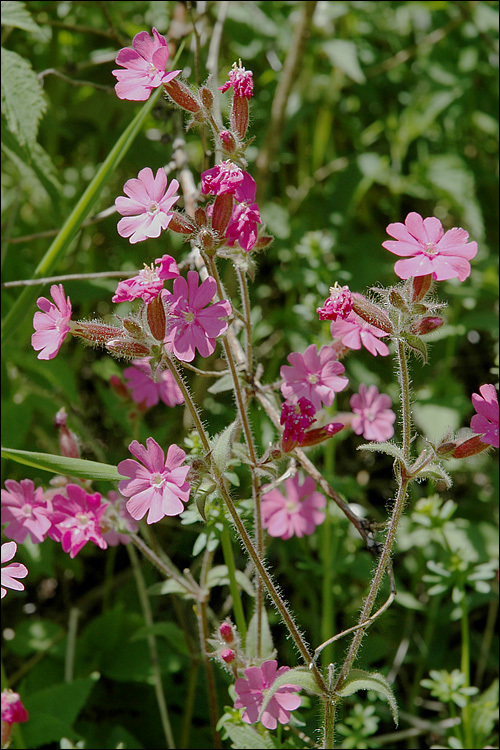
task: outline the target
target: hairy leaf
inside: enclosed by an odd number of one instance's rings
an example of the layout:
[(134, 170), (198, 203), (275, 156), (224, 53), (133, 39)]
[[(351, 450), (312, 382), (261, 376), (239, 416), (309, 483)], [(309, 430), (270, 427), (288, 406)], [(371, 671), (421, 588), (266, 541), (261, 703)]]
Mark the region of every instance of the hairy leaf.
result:
[(36, 452), (13, 449), (1, 447), (1, 457), (39, 469), (66, 476), (71, 476), (85, 479), (117, 481), (123, 478), (115, 466), (92, 461)]
[(42, 33), (42, 29), (35, 22), (25, 7), (25, 3), (17, 0), (2, 0), (1, 5), (1, 25), (23, 29), (32, 32)]
[(2, 48), (1, 53), (1, 110), (6, 119), (8, 127), (22, 146), (33, 147), (36, 141), (39, 122), (47, 107), (47, 103), (41, 86), (36, 75), (29, 62), (15, 52)]
[(370, 673), (363, 670), (352, 669), (337, 694), (343, 697), (349, 696), (360, 690), (372, 690), (383, 696), (389, 703), (395, 724), (398, 725), (398, 709), (396, 700), (392, 689), (384, 676), (379, 673)]
[[(263, 658), (272, 658), (274, 654), (274, 648), (273, 641), (265, 607), (262, 607), (261, 614), (261, 643), (260, 656)], [(256, 612), (249, 623), (246, 640), (246, 650), (248, 658), (256, 657), (258, 653), (257, 644), (257, 628), (258, 622)]]

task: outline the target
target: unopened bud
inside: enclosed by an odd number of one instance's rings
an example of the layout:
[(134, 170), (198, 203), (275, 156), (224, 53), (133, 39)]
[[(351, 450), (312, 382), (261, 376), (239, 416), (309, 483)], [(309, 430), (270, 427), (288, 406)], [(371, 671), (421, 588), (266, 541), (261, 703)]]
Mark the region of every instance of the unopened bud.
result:
[(228, 130), (224, 130), (219, 132), (219, 136), (222, 143), (223, 148), (226, 155), (231, 156), (234, 154), (237, 148), (237, 144), (235, 139), (232, 133)]
[(344, 423), (330, 423), (322, 427), (311, 429), (306, 432), (303, 438), (300, 442), (300, 447), (307, 447), (316, 445), (327, 440), (344, 428)]
[(253, 247), (253, 251), (257, 251), (262, 250), (266, 248), (273, 242), (274, 238), (273, 236), (261, 235), (263, 236), (258, 237)]
[(409, 314), (410, 311), (406, 303), (400, 293), (393, 289), (389, 292), (389, 300), (392, 306), (404, 313)]
[(98, 322), (77, 321), (71, 331), (72, 334), (92, 343), (99, 343), (104, 344), (111, 339), (115, 338), (121, 334), (122, 332), (121, 328)]
[(417, 302), (421, 300), (429, 290), (432, 282), (432, 273), (424, 276), (420, 276), (413, 278), (412, 293), (412, 301)]
[(225, 663), (229, 664), (233, 662), (236, 658), (236, 654), (234, 650), (230, 649), (226, 649), (221, 652), (221, 657)]
[(192, 113), (197, 113), (201, 108), (201, 104), (193, 94), (187, 85), (175, 78), (175, 79), (163, 84), (164, 89), (173, 102), (182, 108)]
[(123, 357), (130, 358), (142, 358), (150, 355), (149, 349), (144, 345), (137, 342), (124, 340), (125, 339), (114, 339), (106, 343), (106, 348), (113, 354)]
[(144, 338), (144, 332), (140, 324), (135, 320), (131, 318), (123, 318), (122, 321), (124, 327), (127, 332), (133, 337), (140, 340)]
[(393, 333), (393, 325), (390, 319), (382, 309), (359, 294), (355, 294), (353, 297), (353, 309), (362, 319), (379, 329), (387, 333)]
[(193, 222), (184, 215), (177, 212), (173, 211), (169, 213), (171, 217), (168, 227), (173, 231), (177, 233), (186, 234), (191, 234), (197, 230)]
[(482, 436), (476, 435), (472, 437), (464, 440), (457, 440), (455, 449), (451, 455), (454, 458), (466, 458), (482, 452), (490, 447), (489, 445), (481, 441)]
[(220, 237), (223, 237), (231, 218), (233, 209), (233, 197), (230, 193), (225, 193), (217, 196), (213, 205), (212, 218), (212, 228), (217, 231)]
[(166, 315), (161, 293), (160, 292), (147, 306), (147, 319), (152, 336), (158, 341), (163, 341), (166, 333)]
[(437, 317), (429, 317), (423, 318), (417, 321), (410, 326), (410, 331), (417, 335), (424, 335), (436, 330), (442, 326), (444, 322), (443, 318)]
[(208, 228), (203, 228), (198, 235), (198, 241), (205, 252), (209, 252), (213, 250), (214, 246), (214, 238), (211, 232)]
[(234, 640), (233, 630), (231, 624), (227, 622), (224, 622), (220, 625), (219, 632), (223, 640), (228, 644), (233, 642)]
[(199, 227), (201, 227), (206, 226), (207, 222), (207, 217), (205, 209), (204, 209), (200, 207), (196, 209), (195, 214), (195, 219), (198, 226)]
[(232, 128), (241, 140), (243, 140), (247, 132), (249, 120), (249, 106), (248, 99), (244, 97), (238, 96), (235, 94), (233, 97), (230, 119)]
[(205, 109), (211, 112), (214, 97), (212, 92), (207, 86), (202, 86), (199, 91), (200, 96), (202, 102)]

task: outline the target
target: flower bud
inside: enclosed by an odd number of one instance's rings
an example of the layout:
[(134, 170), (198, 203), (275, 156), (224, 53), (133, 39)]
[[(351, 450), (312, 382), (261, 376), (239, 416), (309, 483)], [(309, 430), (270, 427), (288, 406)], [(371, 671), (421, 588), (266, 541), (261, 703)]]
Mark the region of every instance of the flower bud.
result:
[(224, 622), (220, 625), (219, 632), (222, 638), (225, 642), (229, 644), (233, 642), (234, 640), (233, 630), (231, 624), (228, 622)]
[(325, 441), (330, 438), (344, 428), (344, 423), (330, 423), (322, 427), (313, 429), (306, 431), (303, 438), (300, 442), (300, 447), (307, 447), (315, 445)]
[(417, 302), (421, 300), (429, 290), (432, 282), (432, 273), (424, 276), (420, 276), (413, 278), (412, 293), (412, 301)]
[(392, 333), (394, 329), (391, 320), (381, 308), (371, 302), (361, 295), (355, 294), (352, 301), (354, 310), (363, 320), (387, 333)]
[(72, 334), (92, 343), (104, 344), (111, 339), (117, 337), (122, 333), (122, 329), (115, 326), (107, 325), (100, 322), (77, 321), (71, 331)]
[(170, 214), (171, 218), (169, 223), (168, 228), (177, 233), (186, 234), (188, 235), (193, 233), (196, 231), (196, 227), (192, 221), (189, 218), (182, 214), (171, 210)]
[(266, 248), (273, 242), (274, 238), (273, 236), (261, 235), (263, 236), (258, 237), (253, 247), (253, 251), (257, 251), (262, 250)]
[(201, 104), (193, 94), (187, 85), (175, 78), (168, 82), (163, 84), (164, 89), (173, 102), (182, 108), (192, 113), (197, 113), (201, 108)]
[(121, 357), (140, 358), (145, 357), (150, 355), (150, 351), (147, 347), (140, 343), (123, 339), (114, 339), (107, 342), (106, 347), (111, 353)]
[(464, 440), (457, 440), (455, 449), (451, 455), (454, 458), (465, 458), (482, 452), (490, 447), (489, 445), (481, 441), (482, 436), (476, 435), (472, 437)]
[(225, 193), (217, 196), (213, 205), (212, 220), (212, 228), (217, 231), (220, 237), (224, 236), (226, 230), (232, 215), (233, 207), (233, 197), (230, 193)]
[(230, 116), (230, 120), (232, 128), (241, 140), (243, 140), (247, 131), (249, 120), (249, 106), (248, 99), (244, 97), (238, 96), (235, 94), (233, 97), (232, 106)]
[(129, 318), (123, 318), (122, 321), (124, 327), (127, 332), (133, 337), (140, 340), (144, 338), (144, 332), (140, 324), (136, 320)]
[(230, 157), (234, 154), (237, 149), (237, 144), (235, 139), (232, 133), (228, 130), (224, 130), (218, 133), (222, 144), (223, 149), (226, 155)]
[(400, 293), (393, 289), (389, 292), (389, 300), (392, 306), (404, 313), (409, 314), (410, 311), (406, 303)]
[(204, 209), (200, 207), (196, 209), (195, 214), (195, 219), (198, 226), (198, 227), (202, 227), (207, 225), (207, 215), (205, 209)]
[(410, 331), (417, 335), (424, 335), (436, 330), (442, 326), (444, 322), (443, 318), (437, 317), (428, 317), (422, 318), (414, 323), (410, 327)]
[(221, 657), (225, 663), (229, 664), (235, 660), (236, 656), (236, 654), (234, 650), (230, 649), (226, 649), (221, 652)]
[(158, 341), (163, 341), (166, 334), (166, 315), (161, 293), (160, 292), (147, 306), (147, 319), (152, 336)]
[(203, 228), (199, 233), (197, 238), (199, 243), (205, 252), (209, 253), (213, 250), (214, 246), (214, 237), (211, 231), (207, 228)]
[(205, 109), (211, 112), (213, 104), (213, 99), (214, 99), (212, 91), (206, 86), (202, 86), (199, 90), (200, 97), (202, 102)]

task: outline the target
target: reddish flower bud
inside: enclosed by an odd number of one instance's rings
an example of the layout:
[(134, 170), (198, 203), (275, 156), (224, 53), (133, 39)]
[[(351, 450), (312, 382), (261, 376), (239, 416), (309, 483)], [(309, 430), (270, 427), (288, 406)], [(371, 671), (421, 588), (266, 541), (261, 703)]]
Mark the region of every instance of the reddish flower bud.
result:
[(205, 209), (204, 209), (200, 207), (196, 209), (195, 214), (195, 219), (198, 226), (198, 227), (202, 227), (207, 225), (207, 217)]
[(235, 94), (233, 97), (230, 119), (232, 128), (241, 140), (243, 140), (247, 132), (249, 120), (249, 108), (248, 99), (244, 97), (238, 96)]
[(136, 320), (129, 318), (123, 318), (122, 321), (124, 327), (127, 332), (133, 337), (140, 340), (144, 338), (144, 332), (140, 324)]
[(211, 112), (214, 97), (212, 92), (207, 86), (202, 86), (199, 90), (200, 97), (202, 102), (205, 109)]
[(221, 658), (223, 659), (225, 663), (229, 664), (235, 660), (236, 656), (236, 654), (234, 650), (230, 649), (226, 649), (221, 652)]
[(382, 309), (365, 298), (362, 295), (356, 294), (353, 297), (353, 309), (362, 319), (379, 329), (388, 333), (392, 333), (394, 329), (391, 320)]
[(444, 322), (443, 318), (437, 317), (430, 317), (422, 318), (414, 323), (410, 327), (410, 331), (417, 335), (424, 335), (436, 330), (442, 326)]
[(224, 130), (219, 133), (219, 135), (225, 155), (231, 157), (235, 152), (237, 148), (237, 144), (235, 139), (232, 133), (228, 130)]
[(175, 78), (175, 79), (163, 84), (164, 89), (173, 102), (182, 108), (192, 113), (197, 113), (201, 108), (201, 104), (193, 94), (187, 85)]
[(160, 292), (147, 306), (147, 319), (152, 336), (158, 341), (163, 341), (166, 334), (166, 315), (161, 293)]
[(220, 625), (219, 632), (223, 640), (228, 644), (233, 642), (234, 640), (233, 630), (231, 624), (227, 622), (224, 622)]
[(432, 273), (427, 275), (413, 278), (412, 293), (412, 301), (417, 302), (421, 300), (429, 290), (432, 282)]
[(92, 343), (99, 343), (104, 344), (111, 339), (115, 338), (122, 333), (122, 329), (117, 327), (98, 322), (77, 321), (71, 331), (72, 334)]
[(218, 232), (220, 237), (224, 236), (226, 230), (232, 215), (233, 205), (233, 196), (229, 193), (225, 193), (217, 196), (213, 205), (212, 220), (212, 228)]
[(211, 231), (207, 228), (203, 228), (199, 233), (197, 238), (199, 243), (205, 252), (209, 253), (213, 250), (215, 242), (214, 241), (214, 237)]
[(401, 294), (394, 289), (392, 289), (389, 294), (389, 300), (392, 305), (397, 309), (407, 314), (411, 313), (409, 309)]
[(315, 445), (325, 441), (330, 438), (344, 428), (344, 423), (330, 423), (320, 428), (315, 428), (307, 431), (300, 442), (300, 447), (306, 447)]
[(150, 356), (150, 352), (147, 347), (140, 343), (123, 339), (114, 339), (107, 342), (106, 347), (111, 353), (121, 357), (140, 358)]
[(170, 211), (169, 214), (171, 218), (168, 227), (170, 229), (177, 233), (186, 234), (188, 235), (193, 233), (196, 231), (196, 227), (194, 224), (189, 218), (182, 214), (174, 211)]
[(457, 440), (455, 449), (451, 455), (454, 458), (465, 458), (482, 452), (490, 447), (489, 445), (481, 441), (482, 436), (476, 435), (472, 437), (464, 440)]
[(258, 237), (252, 249), (255, 251), (262, 250), (268, 247), (273, 241), (275, 237), (263, 235)]

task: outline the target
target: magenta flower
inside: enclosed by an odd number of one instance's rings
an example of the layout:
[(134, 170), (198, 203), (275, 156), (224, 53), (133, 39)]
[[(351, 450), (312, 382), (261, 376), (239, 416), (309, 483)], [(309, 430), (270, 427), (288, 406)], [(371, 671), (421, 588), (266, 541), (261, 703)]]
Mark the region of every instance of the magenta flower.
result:
[(156, 374), (156, 380), (154, 380), (148, 357), (144, 359), (133, 361), (131, 367), (125, 369), (123, 373), (132, 398), (137, 404), (143, 404), (147, 408), (157, 405), (160, 399), (168, 406), (172, 407), (176, 405), (184, 403), (184, 398), (172, 374), (167, 369), (161, 372)]
[(232, 310), (230, 303), (226, 300), (217, 302), (207, 307), (217, 291), (217, 287), (215, 279), (209, 276), (201, 284), (198, 289), (199, 274), (195, 271), (189, 271), (187, 275), (187, 282), (182, 276), (174, 280), (173, 293), (166, 293), (165, 297), (168, 307), (168, 333), (165, 339), (165, 343), (170, 344), (176, 357), (181, 361), (190, 362), (194, 359), (196, 350), (204, 357), (210, 356), (215, 349), (216, 338), (226, 331), (229, 322), (220, 319), (231, 314)]
[(380, 355), (386, 357), (389, 353), (389, 349), (385, 343), (380, 341), (379, 339), (389, 334), (366, 322), (353, 311), (343, 320), (339, 319), (332, 322), (330, 328), (332, 337), (340, 339), (343, 345), (351, 349), (358, 350), (363, 346), (374, 356)]
[(92, 494), (87, 493), (81, 486), (74, 484), (68, 484), (65, 488), (65, 494), (56, 494), (53, 498), (52, 526), (49, 532), (49, 536), (56, 541), (61, 542), (64, 552), (69, 553), (73, 559), (88, 541), (92, 542), (102, 549), (107, 549), (107, 544), (103, 537), (100, 527), (101, 520), (108, 504), (101, 502), (101, 494), (97, 492)]
[(35, 351), (39, 351), (37, 358), (43, 360), (54, 359), (71, 328), (71, 323), (72, 308), (69, 295), (66, 299), (63, 285), (51, 285), (50, 292), (55, 304), (43, 297), (38, 298), (37, 305), (41, 311), (34, 314), (33, 323), (35, 331), (31, 338), (31, 344)]
[(251, 250), (257, 240), (258, 229), (258, 225), (261, 224), (261, 219), (258, 206), (255, 202), (250, 205), (244, 203), (240, 203), (235, 206), (229, 223), (226, 232), (227, 245), (232, 246), (237, 242), (247, 253)]
[[(1, 695), (1, 721), (10, 724), (26, 722), (29, 717), (28, 712), (23, 705), (19, 694), (9, 689), (3, 689)], [(2, 741), (2, 747), (6, 747), (7, 745)]]
[[(286, 665), (277, 669), (277, 660), (269, 660), (262, 663), (259, 667), (253, 666), (244, 670), (245, 678), (238, 678), (235, 683), (235, 690), (238, 695), (234, 705), (235, 708), (245, 708), (242, 719), (245, 723), (254, 724), (259, 720), (259, 713), (266, 693), (278, 677), (290, 670)], [(290, 712), (298, 708), (302, 702), (300, 696), (293, 694), (301, 690), (300, 686), (293, 684), (286, 684), (277, 689), (262, 715), (260, 720), (265, 728), (272, 730), (276, 729), (278, 720), (282, 725), (288, 723), (290, 719)]]
[(184, 451), (174, 444), (169, 447), (166, 460), (163, 451), (151, 436), (147, 441), (147, 448), (134, 439), (128, 449), (141, 463), (132, 459), (126, 459), (118, 464), (118, 473), (129, 478), (120, 481), (118, 486), (121, 493), (130, 499), (127, 503), (127, 509), (134, 519), (139, 520), (148, 512), (147, 524), (155, 523), (165, 516), (179, 515), (184, 509), (184, 504), (189, 500), (190, 486), (186, 479), (190, 467), (183, 464), (186, 455)]
[(256, 193), (256, 184), (251, 175), (230, 161), (225, 161), (202, 173), (201, 178), (202, 193), (212, 195), (233, 194), (236, 201), (251, 204), (254, 202)]
[(231, 87), (233, 86), (234, 96), (239, 97), (243, 97), (247, 99), (251, 98), (253, 94), (253, 76), (252, 71), (248, 71), (242, 66), (240, 61), (238, 67), (234, 62), (232, 69), (228, 75), (229, 80), (223, 84), (224, 85), (218, 88), (223, 92), (227, 91)]
[(164, 280), (175, 278), (179, 275), (177, 264), (173, 257), (169, 255), (165, 255), (161, 258), (157, 258), (154, 265), (148, 266), (144, 263), (144, 268), (137, 276), (119, 282), (115, 294), (112, 299), (113, 302), (118, 303), (126, 301), (130, 301), (140, 298), (147, 304), (157, 297), (164, 287)]
[(380, 442), (388, 440), (393, 436), (394, 432), (395, 413), (391, 410), (392, 400), (388, 395), (379, 393), (376, 385), (371, 385), (367, 388), (365, 384), (361, 384), (358, 393), (353, 395), (350, 400), (351, 407), (355, 415), (351, 421), (352, 430), (358, 435), (362, 434), (365, 439)]
[(151, 168), (147, 167), (139, 172), (137, 178), (132, 178), (126, 182), (123, 189), (127, 197), (120, 196), (115, 201), (116, 210), (124, 217), (118, 222), (117, 229), (121, 237), (128, 238), (131, 244), (160, 236), (161, 231), (167, 228), (173, 215), (170, 210), (179, 198), (177, 192), (179, 185), (178, 181), (173, 178), (167, 190), (167, 177), (163, 168), (159, 168), (155, 177)]
[(284, 452), (288, 452), (298, 445), (301, 445), (306, 431), (310, 425), (316, 421), (314, 417), (316, 410), (312, 403), (303, 396), (297, 402), (285, 402), (282, 407), (280, 422), (284, 427), (282, 446)]
[(471, 273), (470, 261), (477, 253), (477, 242), (467, 242), (469, 234), (461, 228), (452, 228), (445, 233), (439, 219), (432, 217), (424, 219), (416, 212), (410, 212), (403, 223), (390, 223), (385, 231), (397, 241), (386, 241), (381, 245), (394, 254), (408, 258), (396, 262), (394, 269), (396, 274), (402, 279), (430, 275), (438, 281), (454, 278), (464, 281)]
[(52, 506), (44, 497), (43, 489), (39, 487), (35, 489), (35, 485), (31, 479), (25, 479), (20, 482), (8, 479), (4, 482), (7, 489), (1, 489), (1, 523), (9, 524), (4, 530), (5, 535), (19, 543), (23, 543), (29, 533), (32, 543), (37, 544), (44, 540), (51, 525)]
[(494, 386), (490, 384), (484, 384), (479, 389), (479, 394), (473, 392), (472, 399), (473, 405), (477, 413), (472, 418), (470, 426), (474, 433), (481, 435), (481, 442), (499, 448), (499, 408), (497, 392)]
[[(11, 563), (1, 568), (1, 598), (5, 597), (7, 592), (6, 588), (19, 591), (24, 590), (24, 585), (15, 579), (24, 578), (28, 575), (28, 570), (24, 564), (18, 563)], [(17, 550), (17, 546), (16, 542), (12, 541), (1, 545), (1, 561), (2, 565), (12, 560), (15, 555)]]
[(325, 514), (318, 509), (326, 507), (327, 500), (321, 493), (317, 492), (314, 480), (308, 476), (301, 485), (299, 474), (295, 475), (285, 481), (285, 493), (281, 492), (277, 489), (273, 489), (262, 495), (262, 525), (272, 537), (280, 537), (285, 540), (289, 539), (293, 536), (301, 537), (312, 534), (317, 526), (324, 522)]
[(115, 58), (116, 63), (124, 68), (111, 71), (118, 81), (115, 87), (117, 98), (136, 101), (146, 101), (153, 90), (175, 78), (181, 71), (164, 72), (169, 56), (169, 52), (166, 40), (154, 27), (152, 30), (153, 38), (146, 31), (138, 33), (132, 41), (132, 48), (127, 47), (120, 50)]
[(322, 405), (331, 406), (335, 397), (336, 392), (342, 391), (348, 384), (348, 378), (340, 376), (345, 370), (343, 365), (337, 361), (335, 352), (328, 346), (322, 346), (318, 353), (316, 344), (311, 344), (302, 355), (296, 351), (288, 356), (288, 360), (292, 366), (281, 366), (280, 374), (284, 382), (280, 387), (284, 398), (299, 398), (304, 397), (312, 403), (317, 411)]
[(336, 320), (338, 317), (342, 319), (346, 318), (353, 308), (353, 300), (352, 295), (348, 286), (340, 287), (336, 282), (335, 286), (330, 288), (330, 296), (324, 303), (322, 307), (315, 309), (319, 316), (320, 320)]
[(101, 519), (100, 526), (103, 537), (109, 546), (116, 546), (130, 543), (129, 533), (136, 533), (138, 529), (138, 525), (136, 521), (130, 514), (127, 509), (125, 500), (117, 491), (110, 491), (107, 496), (108, 503)]

